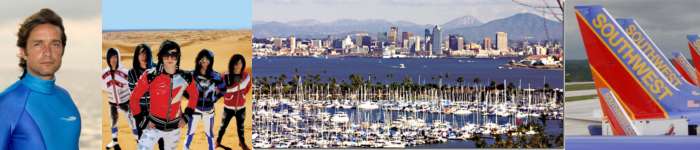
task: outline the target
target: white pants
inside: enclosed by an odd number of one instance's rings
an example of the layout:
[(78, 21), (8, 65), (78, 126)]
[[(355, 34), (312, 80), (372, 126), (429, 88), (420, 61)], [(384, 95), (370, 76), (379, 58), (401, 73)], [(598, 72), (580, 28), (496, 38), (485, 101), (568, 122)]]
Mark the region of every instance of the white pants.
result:
[(163, 138), (164, 142), (164, 148), (167, 150), (175, 150), (180, 137), (180, 130), (178, 129), (170, 131), (164, 131), (153, 128), (145, 128), (142, 136), (139, 140), (138, 147), (139, 150), (153, 150), (154, 145), (157, 143), (158, 139)]
[(204, 124), (204, 130), (209, 146), (209, 150), (213, 150), (215, 149), (215, 145), (213, 142), (213, 129), (212, 129), (214, 121), (214, 115), (213, 111), (209, 113), (197, 110), (197, 112), (202, 114), (193, 114), (192, 116), (192, 120), (188, 123), (188, 127), (185, 146), (184, 144), (183, 148), (184, 150), (188, 150), (191, 143), (194, 137), (194, 134), (196, 130), (197, 126), (197, 125), (201, 120)]
[(138, 139), (138, 137), (134, 118), (130, 111), (129, 112), (128, 102), (125, 102), (121, 104), (110, 104), (111, 117), (112, 121), (111, 125), (112, 129), (112, 134), (113, 142), (116, 142), (116, 140), (118, 136), (118, 130), (117, 126), (118, 116), (119, 118), (118, 112), (120, 112), (124, 113), (127, 118), (128, 123), (132, 130), (133, 135), (135, 139)]

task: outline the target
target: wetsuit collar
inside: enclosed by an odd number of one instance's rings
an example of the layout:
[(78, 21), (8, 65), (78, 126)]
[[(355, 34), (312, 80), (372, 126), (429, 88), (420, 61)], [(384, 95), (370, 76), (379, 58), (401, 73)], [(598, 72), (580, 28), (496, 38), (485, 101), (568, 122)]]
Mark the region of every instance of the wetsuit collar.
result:
[(28, 72), (25, 77), (21, 80), (22, 84), (26, 86), (33, 91), (36, 91), (42, 93), (49, 94), (53, 92), (55, 84), (55, 79), (49, 80), (45, 80), (35, 76), (32, 74)]

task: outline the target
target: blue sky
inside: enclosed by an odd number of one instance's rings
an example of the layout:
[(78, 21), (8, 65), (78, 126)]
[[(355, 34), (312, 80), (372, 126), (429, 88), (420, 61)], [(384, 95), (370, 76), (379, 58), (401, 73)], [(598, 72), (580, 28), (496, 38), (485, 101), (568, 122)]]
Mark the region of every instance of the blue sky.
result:
[(103, 30), (127, 30), (150, 29), (251, 29), (252, 23), (252, 0), (200, 0), (196, 1), (178, 0), (102, 0), (102, 24)]

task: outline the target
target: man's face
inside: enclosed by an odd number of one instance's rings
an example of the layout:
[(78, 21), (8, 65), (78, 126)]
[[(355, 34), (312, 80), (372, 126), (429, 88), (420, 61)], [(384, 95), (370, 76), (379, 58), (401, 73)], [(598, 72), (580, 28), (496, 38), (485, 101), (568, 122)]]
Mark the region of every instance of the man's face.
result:
[(53, 79), (56, 71), (60, 68), (62, 60), (63, 46), (61, 39), (62, 34), (59, 27), (49, 24), (41, 24), (33, 28), (27, 40), (26, 48), (20, 48), (20, 56), (27, 61), (27, 70), (32, 74), (46, 80)]
[(111, 58), (110, 56), (109, 62), (110, 60), (110, 65), (112, 69), (118, 69), (116, 68), (117, 66), (118, 60), (117, 56), (112, 56)]
[(164, 65), (166, 72), (171, 74), (175, 73), (176, 68), (177, 58), (176, 56), (168, 55), (167, 55), (163, 57)]

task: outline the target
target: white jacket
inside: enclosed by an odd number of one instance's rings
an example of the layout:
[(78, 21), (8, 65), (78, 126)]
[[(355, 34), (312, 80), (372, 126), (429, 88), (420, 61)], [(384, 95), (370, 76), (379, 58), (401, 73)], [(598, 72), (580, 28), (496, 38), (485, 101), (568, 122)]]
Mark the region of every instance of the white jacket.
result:
[(128, 83), (128, 69), (125, 68), (124, 65), (120, 64), (121, 60), (121, 55), (119, 54), (119, 50), (117, 50), (118, 54), (117, 53), (118, 61), (118, 68), (111, 74), (109, 66), (102, 71), (101, 78), (103, 82), (103, 90), (108, 93), (108, 98), (110, 103), (115, 104), (122, 104), (129, 101), (129, 97), (131, 92)]

